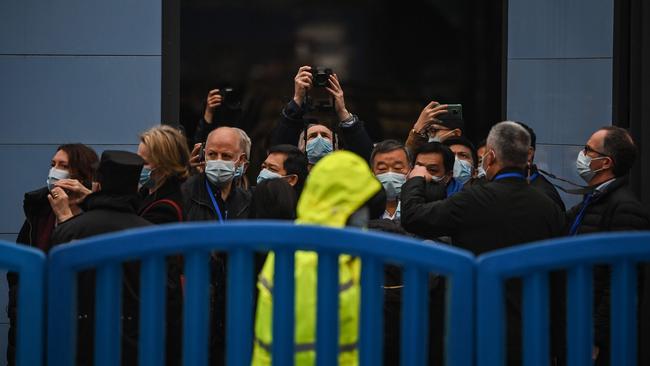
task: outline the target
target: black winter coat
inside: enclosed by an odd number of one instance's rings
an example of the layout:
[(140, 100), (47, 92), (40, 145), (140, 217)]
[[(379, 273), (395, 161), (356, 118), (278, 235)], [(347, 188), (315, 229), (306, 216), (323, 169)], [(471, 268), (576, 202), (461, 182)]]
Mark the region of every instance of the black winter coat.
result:
[(478, 255), (490, 251), (524, 243), (561, 236), (564, 224), (564, 213), (546, 196), (529, 186), (525, 179), (517, 178), (508, 178), (479, 185), (470, 185), (446, 200), (444, 189), (440, 189), (439, 200), (427, 202), (426, 195), (431, 196), (431, 188), (427, 189), (427, 185), (424, 178), (416, 177), (403, 184), (401, 196), (401, 219), (403, 227), (410, 232), (423, 237), (433, 239), (440, 236), (451, 236), (453, 245), (467, 249)]
[[(211, 328), (210, 352), (210, 365), (223, 365), (225, 354), (225, 316), (227, 272), (227, 258), (225, 254), (219, 253), (212, 256), (211, 267), (211, 291), (213, 295), (211, 299), (211, 324), (217, 324)], [(189, 178), (182, 186), (187, 221), (209, 221), (218, 222), (217, 215), (206, 187), (206, 177), (204, 173)], [(232, 189), (225, 202), (222, 200), (220, 192), (217, 187), (210, 185), (224, 220), (248, 219), (251, 200), (251, 193), (233, 185)]]
[[(627, 187), (628, 180), (625, 176), (616, 179), (606, 187), (603, 192), (595, 193), (585, 211), (576, 233), (577, 235), (604, 232), (650, 230), (650, 218), (647, 211)], [(610, 271), (608, 267), (595, 267), (594, 272), (594, 308), (595, 344), (601, 348), (601, 356), (599, 356), (599, 364), (604, 365), (608, 364), (609, 321), (610, 315), (609, 296), (610, 282)], [(571, 208), (567, 213), (566, 233), (570, 229), (585, 204), (581, 203)], [(648, 313), (648, 309), (641, 309), (642, 313)], [(649, 297), (650, 294), (642, 294)], [(643, 347), (639, 350), (645, 351)]]
[[(451, 236), (453, 245), (472, 251), (475, 255), (516, 245), (561, 236), (564, 222), (564, 214), (555, 203), (543, 194), (530, 186), (523, 176), (523, 172), (512, 170), (505, 170), (500, 173), (520, 173), (522, 177), (506, 178), (466, 187), (451, 197), (444, 199), (445, 195), (444, 188), (438, 188), (440, 201), (427, 201), (426, 196), (431, 194), (424, 179), (420, 177), (412, 178), (402, 186), (401, 199), (401, 221), (406, 230), (417, 235), (433, 239), (442, 236)], [(516, 283), (507, 283), (506, 288), (506, 303), (508, 328), (508, 360), (516, 362), (521, 361), (521, 287)], [(558, 300), (553, 306), (560, 306)]]
[[(152, 225), (136, 214), (140, 203), (138, 195), (114, 195), (98, 192), (90, 195), (85, 199), (87, 211), (64, 222), (57, 226), (52, 237), (53, 246), (101, 234), (119, 231), (127, 229)], [(124, 270), (123, 285), (122, 364), (129, 365), (137, 363), (137, 352), (139, 300), (139, 283), (138, 266), (132, 263), (123, 265)], [(78, 312), (80, 316), (78, 323), (78, 331), (77, 364), (92, 364), (93, 353), (94, 323), (94, 271), (84, 271), (79, 273), (78, 288)]]
[(543, 193), (559, 206), (563, 213), (566, 209), (564, 203), (556, 189), (554, 185), (548, 181), (548, 179), (539, 172), (536, 165), (533, 165), (530, 172), (531, 176), (535, 176), (535, 179), (531, 180), (530, 185), (536, 189)]
[[(205, 173), (191, 176), (181, 187), (183, 198), (183, 206), (185, 210), (187, 221), (218, 221), (217, 214), (205, 185), (206, 181)], [(216, 200), (224, 220), (230, 220), (247, 219), (249, 215), (250, 204), (252, 196), (250, 192), (234, 186), (231, 191), (225, 202), (222, 200), (220, 192), (217, 188), (211, 185)]]
[[(141, 217), (154, 224), (161, 224), (185, 221), (185, 215), (183, 207), (183, 196), (181, 190), (181, 183), (179, 179), (175, 177), (170, 177), (156, 191), (151, 194), (146, 187), (140, 190), (142, 201), (139, 208), (138, 213)], [(173, 201), (177, 207), (176, 207), (165, 201)]]
[[(183, 273), (183, 262), (181, 256), (167, 257), (167, 271), (166, 322), (166, 331), (165, 344), (166, 355), (165, 359), (167, 365), (181, 365), (182, 327), (182, 292), (181, 277)], [(176, 223), (185, 221), (180, 180), (176, 177), (170, 177), (154, 192), (150, 194), (148, 188), (141, 189), (140, 193), (142, 200), (138, 214), (149, 222), (156, 224)]]
[[(271, 134), (270, 146), (281, 144), (288, 144), (297, 146), (300, 134), (305, 128), (308, 122), (302, 119), (306, 111), (291, 100), (283, 110), (280, 119)], [(355, 121), (348, 126), (340, 125), (338, 130), (339, 142), (339, 147), (348, 150), (357, 154), (369, 162), (373, 147), (373, 143), (365, 128), (364, 123), (354, 116)]]

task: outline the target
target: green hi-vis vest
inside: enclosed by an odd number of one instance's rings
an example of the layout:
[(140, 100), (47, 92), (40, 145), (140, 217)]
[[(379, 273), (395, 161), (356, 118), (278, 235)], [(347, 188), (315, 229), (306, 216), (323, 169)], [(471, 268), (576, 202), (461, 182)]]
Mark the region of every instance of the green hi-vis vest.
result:
[[(295, 330), (294, 334), (295, 350), (295, 366), (316, 365), (316, 318), (317, 296), (317, 270), (318, 258), (317, 253), (297, 251), (295, 255)], [(339, 365), (358, 365), (358, 335), (360, 292), (359, 280), (360, 276), (360, 260), (347, 255), (340, 255), (339, 263)], [(272, 339), (274, 254), (270, 253), (260, 274), (257, 285), (259, 290), (255, 327), (255, 339), (252, 365), (256, 366), (271, 365), (272, 359)]]

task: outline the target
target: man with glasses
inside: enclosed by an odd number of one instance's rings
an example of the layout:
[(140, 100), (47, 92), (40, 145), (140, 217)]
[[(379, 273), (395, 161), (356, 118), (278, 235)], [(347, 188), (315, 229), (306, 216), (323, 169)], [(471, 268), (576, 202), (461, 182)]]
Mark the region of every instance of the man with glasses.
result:
[[(579, 235), (599, 232), (645, 230), (650, 229), (650, 219), (646, 210), (629, 189), (627, 176), (636, 158), (636, 146), (630, 134), (622, 128), (608, 126), (600, 129), (593, 134), (579, 153), (576, 162), (577, 172), (588, 185), (590, 192), (585, 195), (583, 201), (569, 210), (567, 214), (568, 223), (567, 230), (569, 235)], [(596, 365), (607, 365), (609, 358), (609, 352), (607, 348), (609, 335), (609, 268), (596, 267), (594, 287), (595, 309), (594, 315), (595, 335), (594, 359), (596, 359)]]

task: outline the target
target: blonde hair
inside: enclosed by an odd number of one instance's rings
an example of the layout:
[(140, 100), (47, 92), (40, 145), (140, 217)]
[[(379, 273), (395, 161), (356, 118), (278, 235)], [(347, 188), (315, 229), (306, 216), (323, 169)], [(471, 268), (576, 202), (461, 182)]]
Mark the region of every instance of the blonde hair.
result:
[(180, 131), (170, 126), (164, 125), (159, 125), (151, 128), (141, 134), (140, 140), (147, 148), (149, 153), (148, 162), (156, 167), (156, 174), (160, 176), (157, 186), (161, 185), (170, 177), (175, 176), (184, 181), (189, 175), (189, 165), (190, 155), (186, 139)]

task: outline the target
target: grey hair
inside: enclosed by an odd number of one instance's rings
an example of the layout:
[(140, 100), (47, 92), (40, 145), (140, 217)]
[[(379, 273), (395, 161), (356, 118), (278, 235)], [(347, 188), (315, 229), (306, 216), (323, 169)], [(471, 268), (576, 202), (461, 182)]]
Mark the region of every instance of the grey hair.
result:
[(240, 146), (244, 152), (247, 160), (250, 160), (250, 157), (252, 142), (250, 138), (245, 131), (239, 128), (233, 127), (233, 129), (237, 131), (239, 133), (240, 137)]
[(210, 139), (213, 134), (220, 130), (231, 130), (235, 132), (239, 137), (239, 146), (240, 150), (246, 155), (246, 159), (249, 160), (250, 158), (250, 154), (252, 143), (251, 139), (246, 133), (246, 132), (241, 129), (235, 127), (221, 126), (223, 127), (218, 127), (210, 132), (206, 138), (206, 142)]
[(515, 122), (509, 121), (505, 121), (499, 123), (492, 127), (487, 138), (486, 146), (494, 150), (497, 160), (505, 167), (525, 168), (528, 160), (528, 151), (530, 146), (531, 140), (530, 134), (522, 126)]

